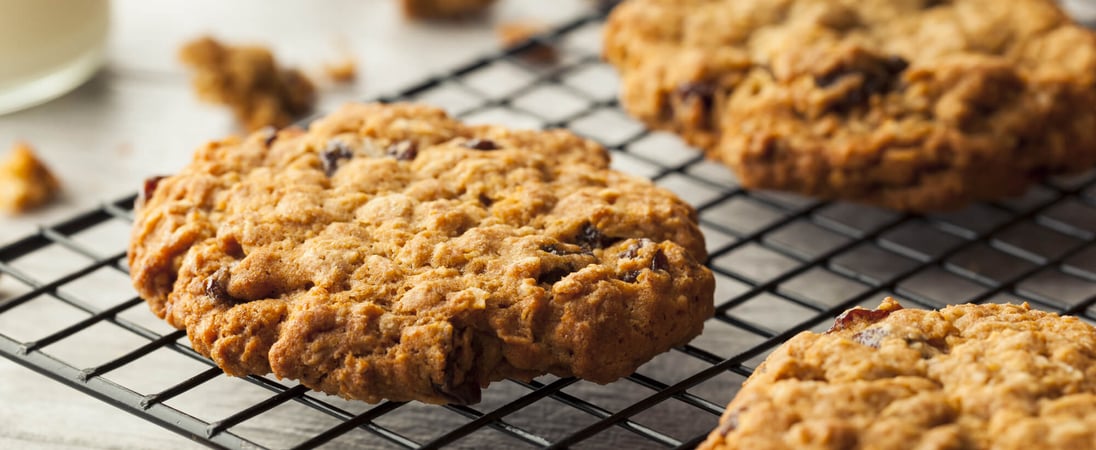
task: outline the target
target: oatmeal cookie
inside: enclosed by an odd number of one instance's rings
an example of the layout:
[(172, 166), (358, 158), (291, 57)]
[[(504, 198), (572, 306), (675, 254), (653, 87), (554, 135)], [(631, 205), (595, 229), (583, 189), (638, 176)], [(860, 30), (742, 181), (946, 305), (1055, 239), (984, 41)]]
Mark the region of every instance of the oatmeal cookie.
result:
[(147, 182), (128, 251), (133, 284), (155, 313), (187, 333), (194, 347), (232, 375), (273, 373), (325, 392), (376, 403), (380, 399), (475, 403), (483, 386), (506, 377), (526, 379), (548, 373), (606, 383), (628, 374), (655, 355), (694, 338), (713, 311), (713, 276), (702, 264), (707, 255), (694, 208), (646, 180), (608, 170), (609, 156), (603, 147), (565, 131), (516, 131), (494, 126), (465, 126), (436, 108), (406, 104), (351, 104), (312, 125), (308, 131), (289, 129), (207, 144), (180, 174)]
[(315, 86), (304, 74), (295, 69), (281, 67), (267, 48), (256, 46), (229, 46), (209, 37), (203, 37), (187, 44), (180, 50), (180, 59), (194, 71), (193, 78), (194, 89), (202, 100), (229, 106), (240, 123), (248, 130), (255, 130), (267, 126), (284, 127), (311, 111), (316, 101)]
[(604, 54), (623, 76), (622, 101), (628, 111), (653, 127), (675, 131), (736, 171), (744, 187), (782, 189), (829, 199), (846, 199), (910, 211), (952, 210), (970, 202), (1016, 195), (1048, 175), (1086, 170), (1096, 165), (1096, 48), (1096, 33), (1072, 22), (1051, 0), (630, 0), (615, 8), (606, 25)]
[(1096, 449), (1096, 329), (1078, 319), (1034, 310), (1025, 305), (991, 304), (950, 306), (937, 311), (903, 309), (895, 300), (887, 298), (877, 310), (853, 309), (843, 313), (827, 333), (802, 332), (779, 348), (761, 364), (728, 406), (717, 428), (699, 448), (710, 449), (1039, 449)]

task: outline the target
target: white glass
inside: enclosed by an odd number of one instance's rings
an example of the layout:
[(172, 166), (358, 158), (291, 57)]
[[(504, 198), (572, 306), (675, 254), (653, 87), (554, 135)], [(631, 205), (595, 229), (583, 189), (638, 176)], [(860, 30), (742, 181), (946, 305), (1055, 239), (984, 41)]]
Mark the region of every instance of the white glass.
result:
[(26, 108), (46, 101), (66, 93), (90, 78), (101, 65), (109, 26), (109, 0), (0, 0), (0, 114)]

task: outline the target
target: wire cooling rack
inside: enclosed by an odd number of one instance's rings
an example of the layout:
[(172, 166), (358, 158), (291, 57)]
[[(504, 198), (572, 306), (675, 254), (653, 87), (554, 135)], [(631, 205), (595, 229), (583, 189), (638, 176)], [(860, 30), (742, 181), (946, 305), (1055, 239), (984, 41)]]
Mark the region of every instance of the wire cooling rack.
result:
[(824, 330), (838, 312), (855, 305), (873, 306), (887, 294), (902, 298), (907, 307), (935, 307), (964, 302), (1028, 301), (1036, 308), (1079, 316), (1092, 323), (1096, 310), (1096, 173), (1050, 180), (1031, 189), (1022, 198), (977, 205), (946, 215), (915, 216), (844, 203), (819, 202), (786, 194), (742, 191), (731, 173), (669, 135), (647, 131), (618, 109), (616, 74), (598, 59), (601, 16), (590, 16), (566, 25), (539, 39), (561, 50), (561, 62), (548, 66), (525, 63), (520, 54), (529, 44), (490, 56), (382, 100), (416, 100), (440, 105), (467, 121), (500, 123), (520, 127), (565, 127), (602, 142), (612, 149), (615, 168), (652, 179), (697, 206), (717, 280), (716, 316), (707, 322), (704, 334), (686, 346), (661, 355), (629, 377), (605, 386), (547, 375), (531, 382), (507, 381), (492, 384), (478, 406), (442, 406), (389, 402), (372, 405), (344, 400), (311, 391), (292, 382), (264, 377), (230, 378), (190, 348), (185, 335), (154, 317), (129, 286), (124, 252), (135, 198), (117, 200), (0, 248), (0, 318), (0, 354), (53, 379), (208, 446), (231, 448), (309, 448), (319, 446), (367, 448), (520, 448), (524, 447), (631, 448), (690, 448), (703, 439), (741, 383), (771, 350), (801, 330)]

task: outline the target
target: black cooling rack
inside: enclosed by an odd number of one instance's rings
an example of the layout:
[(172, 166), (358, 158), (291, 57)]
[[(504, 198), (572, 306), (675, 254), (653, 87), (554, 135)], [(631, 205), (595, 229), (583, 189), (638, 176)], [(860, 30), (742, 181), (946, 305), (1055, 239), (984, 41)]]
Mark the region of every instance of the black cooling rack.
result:
[(801, 330), (824, 330), (838, 312), (855, 305), (873, 306), (886, 295), (901, 297), (907, 307), (935, 307), (964, 302), (1026, 301), (1038, 308), (1096, 320), (1096, 173), (1054, 179), (1034, 187), (1025, 196), (941, 215), (915, 216), (851, 204), (820, 202), (785, 194), (740, 190), (732, 174), (667, 134), (649, 132), (618, 109), (616, 74), (598, 59), (601, 16), (590, 16), (565, 25), (538, 40), (560, 48), (562, 61), (550, 66), (527, 64), (520, 52), (535, 42), (484, 58), (381, 101), (417, 100), (437, 104), (468, 121), (531, 127), (565, 127), (600, 141), (612, 149), (616, 169), (648, 177), (697, 206), (717, 279), (717, 312), (699, 339), (656, 358), (626, 379), (604, 386), (546, 375), (531, 382), (505, 381), (491, 385), (479, 406), (443, 406), (388, 402), (375, 405), (347, 401), (310, 391), (293, 383), (266, 377), (230, 378), (190, 348), (184, 335), (157, 320), (128, 286), (124, 250), (134, 198), (117, 200), (0, 248), (0, 271), (6, 279), (0, 292), (0, 354), (37, 372), (208, 446), (232, 448), (309, 448), (317, 446), (383, 448), (487, 447), (690, 448), (702, 440), (742, 381), (769, 351)]

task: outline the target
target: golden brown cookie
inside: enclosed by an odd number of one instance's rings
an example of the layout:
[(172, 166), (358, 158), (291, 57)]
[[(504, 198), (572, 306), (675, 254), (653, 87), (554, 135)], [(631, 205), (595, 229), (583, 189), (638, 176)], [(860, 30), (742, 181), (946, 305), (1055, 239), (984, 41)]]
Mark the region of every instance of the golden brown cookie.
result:
[(761, 364), (727, 408), (717, 428), (699, 448), (708, 449), (896, 449), (1096, 449), (1096, 329), (1078, 319), (1029, 309), (1026, 305), (993, 304), (952, 306), (936, 311), (905, 309), (888, 297), (877, 310), (853, 309), (843, 313), (827, 333), (802, 332), (777, 349)]
[(313, 124), (308, 131), (292, 129), (207, 144), (180, 174), (146, 183), (146, 199), (137, 214), (128, 256), (135, 287), (156, 314), (187, 333), (194, 347), (232, 375), (273, 373), (321, 391), (373, 402), (383, 399), (463, 403), (478, 402), (481, 388), (506, 377), (525, 379), (548, 373), (606, 383), (628, 374), (655, 355), (694, 338), (713, 311), (713, 275), (701, 264), (707, 257), (694, 208), (650, 182), (608, 169), (608, 151), (567, 131), (518, 131), (492, 126), (465, 126), (432, 106), (352, 104)]
[(1020, 194), (1032, 183), (1054, 174), (1084, 171), (1096, 163), (1096, 33), (1072, 22), (1051, 0), (628, 0), (615, 9), (606, 26), (604, 53), (623, 76), (622, 102), (628, 111), (652, 127), (675, 131), (736, 171), (744, 187), (787, 190), (829, 199), (844, 199), (915, 211), (953, 209), (970, 202)]

